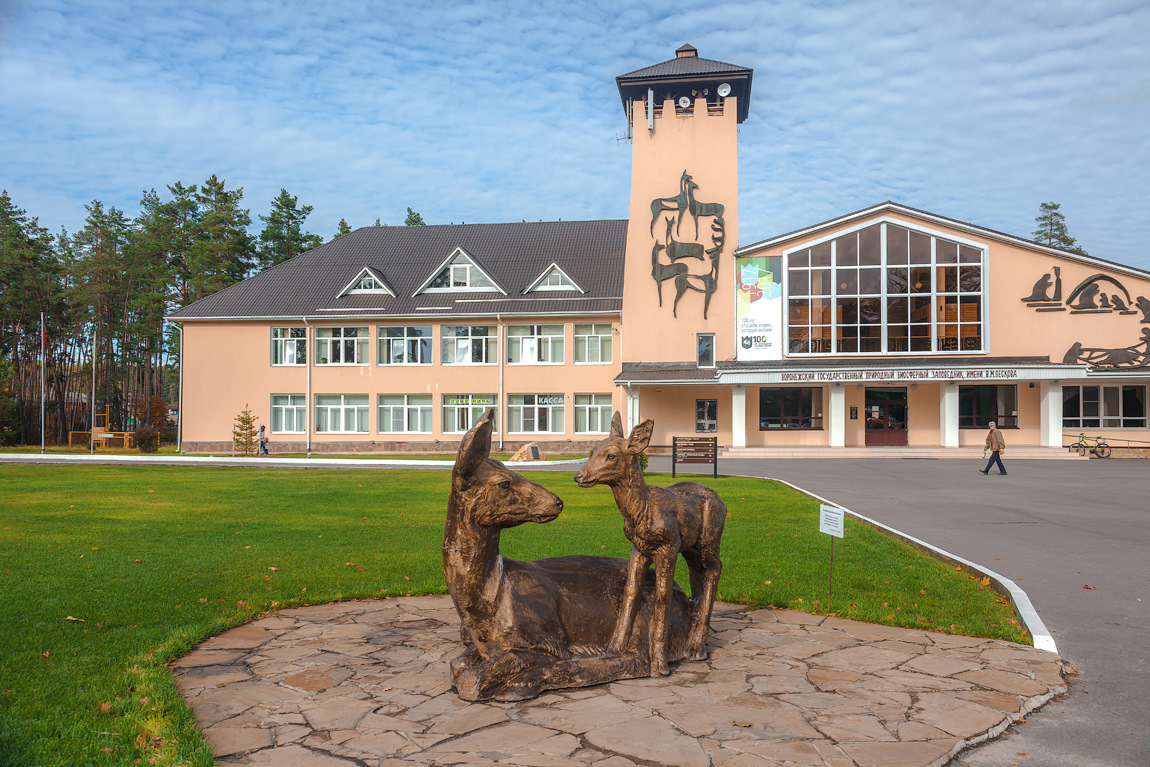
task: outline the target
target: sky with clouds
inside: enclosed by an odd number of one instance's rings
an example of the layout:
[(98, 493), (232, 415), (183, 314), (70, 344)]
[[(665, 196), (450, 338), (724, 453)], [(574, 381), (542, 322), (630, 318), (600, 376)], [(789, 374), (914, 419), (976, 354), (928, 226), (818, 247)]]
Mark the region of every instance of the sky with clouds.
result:
[(85, 203), (97, 199), (136, 215), (142, 190), (219, 176), (243, 191), (255, 225), (281, 187), (314, 208), (306, 228), (328, 239), (343, 217), (355, 228), (375, 222), (401, 224), (409, 205), (431, 223), (626, 217), (631, 154), (614, 76), (674, 57), (674, 48), (690, 41), (702, 56), (755, 69), (751, 114), (740, 130), (740, 228), (743, 245), (888, 200), (1028, 238), (1041, 201), (1059, 201), (1072, 234), (1093, 255), (1150, 270), (1150, 5), (1143, 0), (937, 0), (593, 2), (482, 0), (475, 2), (300, 2), (296, 0), (0, 0), (0, 186), (43, 225), (75, 231), (83, 225)]

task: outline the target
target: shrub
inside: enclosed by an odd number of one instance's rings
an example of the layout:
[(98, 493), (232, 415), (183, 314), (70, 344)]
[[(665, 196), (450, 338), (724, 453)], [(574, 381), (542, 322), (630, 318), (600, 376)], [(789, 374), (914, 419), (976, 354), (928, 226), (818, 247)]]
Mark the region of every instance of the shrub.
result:
[(257, 451), (257, 439), (258, 429), (256, 425), (256, 418), (251, 414), (248, 404), (236, 417), (234, 427), (234, 451), (241, 455), (255, 455)]
[(160, 431), (154, 427), (149, 425), (140, 425), (133, 433), (134, 440), (137, 447), (144, 453), (152, 453), (158, 450), (160, 442)]

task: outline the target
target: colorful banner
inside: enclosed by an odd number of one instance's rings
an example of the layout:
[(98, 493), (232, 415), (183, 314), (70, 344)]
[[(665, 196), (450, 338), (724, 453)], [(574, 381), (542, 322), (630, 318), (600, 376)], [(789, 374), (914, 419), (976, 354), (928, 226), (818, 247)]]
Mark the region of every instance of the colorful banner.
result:
[(737, 361), (764, 361), (781, 360), (783, 355), (782, 320), (783, 304), (781, 278), (781, 256), (736, 258), (736, 309)]

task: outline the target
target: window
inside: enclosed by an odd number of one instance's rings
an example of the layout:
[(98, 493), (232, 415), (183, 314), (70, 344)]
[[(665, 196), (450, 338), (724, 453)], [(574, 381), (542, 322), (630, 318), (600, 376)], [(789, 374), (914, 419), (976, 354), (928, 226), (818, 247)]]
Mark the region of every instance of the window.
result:
[(381, 278), (368, 267), (364, 267), (356, 277), (340, 292), (340, 296), (354, 294), (383, 294), (393, 296), (394, 294)]
[(697, 399), (695, 413), (695, 431), (699, 433), (712, 433), (717, 432), (717, 400), (713, 399)]
[(959, 428), (986, 428), (992, 419), (998, 428), (1018, 428), (1017, 385), (971, 385), (959, 387)]
[(306, 429), (305, 416), (305, 410), (306, 406), (305, 395), (272, 395), (271, 433), (304, 433)]
[(612, 347), (613, 331), (611, 323), (596, 323), (594, 324), (575, 324), (574, 329), (574, 358), (576, 364), (610, 364), (613, 359)]
[(714, 334), (697, 334), (697, 366), (701, 368), (711, 368), (715, 367)]
[(497, 360), (497, 339), (494, 326), (443, 326), (441, 333), (441, 364), (495, 364)]
[(523, 292), (529, 292), (555, 290), (584, 292), (557, 264), (552, 263), (550, 267), (533, 283)]
[(562, 364), (564, 360), (564, 326), (560, 324), (553, 325), (533, 325), (509, 326), (507, 332), (507, 360), (509, 364)]
[(1146, 402), (1146, 387), (1142, 385), (1085, 386), (1063, 385), (1063, 428), (1143, 428), (1147, 427)]
[(428, 326), (413, 326), (391, 327), (379, 326), (378, 331), (378, 365), (432, 365), (432, 328)]
[(424, 287), (424, 292), (502, 292), (486, 272), (482, 269), (462, 250), (457, 249), (452, 256), (446, 261), (441, 269)]
[(368, 433), (369, 409), (368, 395), (316, 395), (315, 433)]
[(271, 355), (272, 365), (306, 365), (306, 328), (288, 327), (272, 327), (271, 332)]
[(612, 394), (576, 394), (574, 399), (575, 405), (574, 431), (578, 434), (607, 434), (610, 430), (612, 415)]
[(790, 354), (820, 354), (941, 353), (982, 350), (982, 249), (888, 223), (875, 225), (787, 254), (787, 304), (788, 348)]
[(369, 335), (367, 327), (318, 327), (316, 331), (316, 365), (367, 365)]
[[(461, 394), (461, 395), (443, 395), (443, 433), (466, 433), (479, 419), (487, 409), (495, 406), (496, 398), (494, 394), (479, 395)], [(497, 421), (498, 411), (496, 409), (496, 421), (493, 425), (493, 430), (498, 432), (498, 425)]]
[(823, 393), (821, 388), (764, 388), (759, 389), (759, 429), (764, 430), (784, 428), (793, 429), (823, 429)]
[(559, 394), (508, 395), (508, 432), (519, 433), (564, 433), (564, 396)]
[(381, 395), (378, 399), (378, 432), (382, 434), (391, 433), (432, 433), (432, 395)]

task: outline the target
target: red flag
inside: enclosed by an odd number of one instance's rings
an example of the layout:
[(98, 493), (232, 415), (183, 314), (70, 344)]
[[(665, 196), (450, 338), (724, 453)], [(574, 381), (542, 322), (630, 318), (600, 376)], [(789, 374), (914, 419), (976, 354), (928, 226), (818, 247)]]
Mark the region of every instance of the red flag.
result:
[(46, 351), (47, 342), (46, 331), (46, 327), (42, 319), (41, 328), (41, 340), (42, 342), (41, 351), (44, 352)]

